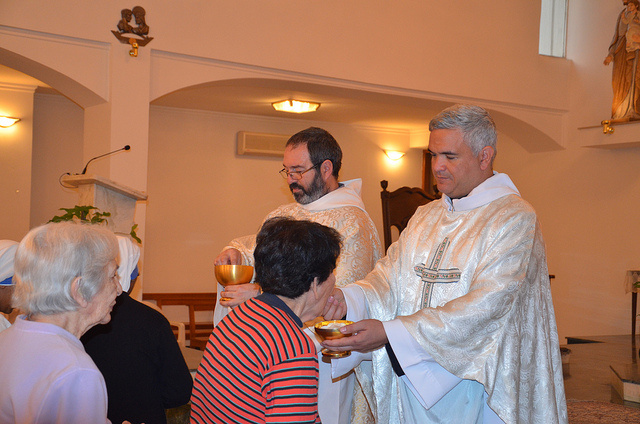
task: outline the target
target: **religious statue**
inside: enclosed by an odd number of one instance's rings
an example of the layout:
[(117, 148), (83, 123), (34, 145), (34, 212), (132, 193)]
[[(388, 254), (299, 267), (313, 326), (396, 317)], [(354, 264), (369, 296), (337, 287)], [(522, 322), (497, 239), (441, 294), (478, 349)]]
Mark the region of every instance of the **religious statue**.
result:
[(613, 88), (612, 119), (618, 121), (640, 120), (640, 72), (639, 65), (640, 43), (640, 0), (623, 0), (624, 9), (619, 14), (612, 42), (609, 48), (609, 52), (604, 61), (605, 66), (613, 61), (612, 84)]
[(133, 28), (130, 24), (130, 23), (132, 16), (132, 11), (129, 9), (122, 9), (121, 14), (121, 19), (117, 26), (119, 32), (122, 33), (131, 33)]
[[(136, 6), (131, 9), (121, 9), (121, 18), (117, 25), (117, 31), (113, 30), (111, 31), (118, 40), (125, 44), (131, 44), (135, 48), (144, 46), (150, 42), (153, 38), (148, 36), (149, 30), (149, 25), (147, 25), (145, 16), (146, 12), (144, 8), (140, 6)], [(135, 20), (135, 26), (130, 23), (133, 17)], [(137, 57), (137, 53), (132, 55)]]
[(140, 6), (136, 6), (132, 9), (132, 13), (135, 18), (135, 21), (137, 26), (133, 28), (132, 32), (141, 36), (144, 37), (149, 33), (149, 27), (146, 23), (145, 15), (146, 13), (144, 9)]

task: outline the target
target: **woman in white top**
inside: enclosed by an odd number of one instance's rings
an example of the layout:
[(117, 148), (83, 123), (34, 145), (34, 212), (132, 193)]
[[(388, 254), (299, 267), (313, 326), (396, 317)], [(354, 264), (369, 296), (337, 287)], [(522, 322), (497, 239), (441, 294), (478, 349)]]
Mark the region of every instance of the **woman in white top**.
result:
[(107, 393), (103, 377), (91, 359), (85, 352), (79, 338), (90, 328), (99, 323), (107, 323), (117, 295), (122, 292), (117, 273), (118, 243), (113, 233), (104, 227), (66, 222), (48, 224), (31, 230), (18, 246), (14, 263), (14, 283), (13, 306), (24, 312), (10, 328), (0, 333), (0, 379), (2, 386), (0, 393), (0, 422), (39, 423), (107, 423)]

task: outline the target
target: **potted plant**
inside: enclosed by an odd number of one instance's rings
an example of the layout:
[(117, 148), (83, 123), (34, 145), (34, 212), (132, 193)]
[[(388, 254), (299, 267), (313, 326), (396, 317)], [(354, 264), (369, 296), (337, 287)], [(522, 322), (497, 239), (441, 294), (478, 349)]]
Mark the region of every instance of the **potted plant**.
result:
[[(90, 205), (80, 206), (75, 204), (74, 208), (60, 208), (60, 210), (65, 212), (64, 214), (55, 216), (48, 222), (77, 221), (89, 222), (93, 224), (97, 224), (108, 223), (107, 218), (111, 216), (111, 212), (102, 212), (96, 207)], [(136, 235), (137, 224), (133, 224), (129, 234), (134, 240), (140, 244), (142, 243), (141, 239)]]

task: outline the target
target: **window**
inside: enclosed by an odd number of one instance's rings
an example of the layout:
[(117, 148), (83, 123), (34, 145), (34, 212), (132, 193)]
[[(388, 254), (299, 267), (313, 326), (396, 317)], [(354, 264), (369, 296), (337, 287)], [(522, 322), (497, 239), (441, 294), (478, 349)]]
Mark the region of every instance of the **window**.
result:
[(565, 57), (566, 32), (567, 12), (567, 0), (541, 0), (540, 34), (539, 37), (539, 54), (557, 57)]

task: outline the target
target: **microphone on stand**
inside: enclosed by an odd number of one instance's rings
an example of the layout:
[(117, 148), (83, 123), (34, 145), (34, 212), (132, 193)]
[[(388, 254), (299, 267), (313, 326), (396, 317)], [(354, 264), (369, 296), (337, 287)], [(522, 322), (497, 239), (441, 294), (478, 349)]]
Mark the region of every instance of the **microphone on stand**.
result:
[(96, 159), (109, 155), (116, 153), (123, 150), (130, 150), (130, 146), (126, 144), (123, 148), (112, 151), (102, 155), (100, 155), (89, 160), (85, 166), (81, 174), (79, 175), (83, 175), (86, 173), (88, 165), (93, 161)]

